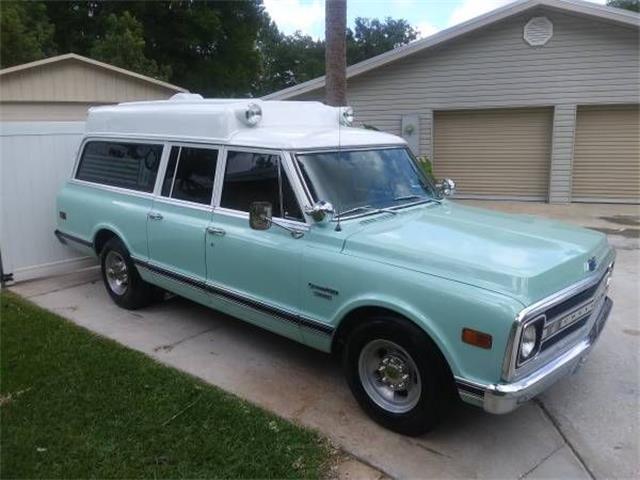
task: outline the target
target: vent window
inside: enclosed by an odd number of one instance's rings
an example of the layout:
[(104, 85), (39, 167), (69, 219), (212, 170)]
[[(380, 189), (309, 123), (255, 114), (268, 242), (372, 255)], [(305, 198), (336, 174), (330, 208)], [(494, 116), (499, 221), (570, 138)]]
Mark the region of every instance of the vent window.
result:
[(546, 17), (534, 17), (529, 20), (524, 27), (524, 39), (530, 46), (543, 46), (553, 37), (553, 23)]

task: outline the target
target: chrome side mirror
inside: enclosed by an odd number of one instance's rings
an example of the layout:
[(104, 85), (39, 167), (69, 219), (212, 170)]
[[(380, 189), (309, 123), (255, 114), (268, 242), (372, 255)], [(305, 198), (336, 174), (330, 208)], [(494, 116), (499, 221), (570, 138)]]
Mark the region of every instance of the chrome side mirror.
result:
[(454, 181), (448, 178), (445, 178), (436, 184), (436, 187), (441, 197), (447, 197), (453, 195), (455, 191), (456, 186)]
[(305, 208), (305, 213), (311, 217), (315, 222), (322, 223), (327, 223), (331, 221), (335, 214), (334, 206), (330, 203), (325, 201), (318, 201), (311, 207)]
[(258, 230), (266, 230), (270, 228), (272, 223), (272, 206), (270, 202), (254, 202), (250, 204), (249, 213), (249, 222), (251, 229)]

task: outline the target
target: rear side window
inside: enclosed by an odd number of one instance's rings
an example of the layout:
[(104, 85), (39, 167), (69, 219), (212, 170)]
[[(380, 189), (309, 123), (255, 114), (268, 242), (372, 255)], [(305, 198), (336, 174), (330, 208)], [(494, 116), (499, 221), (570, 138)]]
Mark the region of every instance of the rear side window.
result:
[(198, 148), (173, 146), (171, 151), (162, 187), (161, 196), (208, 205), (211, 203), (215, 173), (217, 164), (218, 150)]
[(294, 193), (281, 163), (279, 155), (249, 152), (229, 151), (227, 155), (227, 160), (221, 197), (220, 206), (229, 209), (248, 212), (250, 204), (257, 201), (266, 201), (272, 203), (274, 216), (287, 219), (303, 221), (303, 217)]
[(75, 179), (111, 186), (129, 189), (144, 192), (152, 192), (154, 187), (160, 161), (164, 145), (121, 142), (91, 141), (85, 145)]

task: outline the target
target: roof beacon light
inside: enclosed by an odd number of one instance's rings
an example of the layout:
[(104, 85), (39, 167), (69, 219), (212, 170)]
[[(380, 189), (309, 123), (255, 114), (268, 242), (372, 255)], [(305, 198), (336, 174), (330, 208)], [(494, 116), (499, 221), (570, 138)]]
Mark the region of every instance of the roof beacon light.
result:
[(344, 126), (352, 126), (354, 119), (354, 112), (352, 107), (348, 106), (344, 107), (340, 107), (340, 124)]
[(250, 103), (243, 112), (239, 112), (242, 120), (245, 124), (252, 127), (257, 125), (260, 121), (262, 117), (262, 110), (259, 105), (254, 103)]

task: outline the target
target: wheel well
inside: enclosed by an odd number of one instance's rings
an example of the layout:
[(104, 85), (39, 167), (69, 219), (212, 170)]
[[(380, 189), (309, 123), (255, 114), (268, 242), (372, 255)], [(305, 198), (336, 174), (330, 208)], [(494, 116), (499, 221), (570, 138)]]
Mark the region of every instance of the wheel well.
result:
[(110, 230), (106, 229), (100, 229), (97, 233), (94, 239), (94, 249), (97, 255), (100, 255), (105, 244), (111, 239), (118, 236)]
[[(340, 323), (333, 339), (331, 353), (339, 357), (349, 336), (354, 329), (370, 318), (381, 316), (391, 316), (403, 320), (415, 326), (417, 324), (405, 316), (394, 311), (383, 307), (360, 307), (353, 310), (346, 315)], [(432, 345), (444, 369), (446, 378), (449, 380), (448, 388), (450, 388), (449, 394), (457, 395), (454, 388), (453, 375), (451, 368), (445, 356), (436, 343), (426, 331), (418, 326)]]
[(404, 316), (392, 310), (382, 307), (369, 306), (365, 307), (359, 307), (349, 312), (341, 321), (335, 334), (334, 334), (331, 351), (335, 354), (339, 354), (344, 346), (346, 340), (354, 329), (359, 325), (368, 319), (378, 316), (391, 316), (402, 319), (412, 323), (411, 321)]

